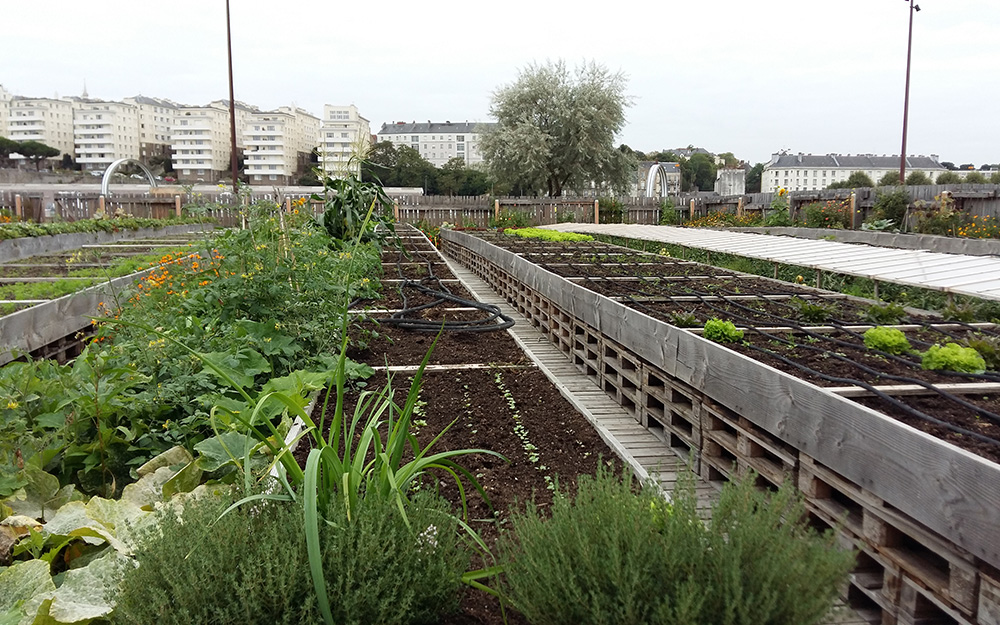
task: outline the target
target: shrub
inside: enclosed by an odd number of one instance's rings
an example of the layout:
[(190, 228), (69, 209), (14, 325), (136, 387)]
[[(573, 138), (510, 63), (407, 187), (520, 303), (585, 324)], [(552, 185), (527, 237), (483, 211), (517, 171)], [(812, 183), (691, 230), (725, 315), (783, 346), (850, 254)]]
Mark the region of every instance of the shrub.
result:
[[(322, 623), (310, 581), (300, 504), (244, 505), (218, 518), (230, 500), (204, 500), (188, 506), (181, 517), (163, 513), (159, 532), (148, 533), (136, 555), (137, 568), (124, 571), (112, 623), (175, 625), (198, 623), (232, 624)], [(338, 624), (385, 623), (437, 623), (442, 615), (457, 608), (461, 575), (470, 563), (456, 530), (456, 521), (445, 513), (447, 504), (435, 497), (418, 493), (408, 514), (412, 529), (407, 527), (391, 499), (374, 496), (363, 499), (349, 522), (342, 506), (330, 510), (321, 537), (327, 587), (335, 620)]]
[(805, 218), (805, 226), (813, 228), (849, 228), (851, 224), (851, 212), (849, 200), (832, 200), (824, 203), (817, 202), (808, 204), (802, 208)]
[(706, 321), (703, 332), (704, 338), (719, 343), (733, 343), (742, 340), (744, 333), (742, 330), (737, 329), (731, 321), (725, 321), (715, 318)]
[(602, 197), (598, 199), (600, 223), (624, 223), (627, 219), (627, 211), (622, 202), (616, 198), (608, 197)]
[(946, 370), (966, 373), (979, 374), (985, 372), (986, 365), (984, 359), (975, 349), (961, 346), (956, 343), (948, 343), (944, 346), (938, 345), (931, 346), (922, 356), (922, 368), (929, 370)]
[(903, 332), (898, 329), (879, 326), (871, 328), (864, 333), (863, 338), (865, 345), (870, 349), (878, 350), (892, 354), (903, 354), (911, 351), (911, 345)]
[(890, 220), (901, 227), (903, 227), (907, 209), (910, 203), (911, 199), (906, 189), (897, 187), (891, 190), (884, 190), (880, 189), (876, 191), (876, 198), (873, 207), (873, 217), (877, 220)]
[(692, 479), (682, 480), (669, 504), (650, 486), (635, 493), (629, 481), (601, 468), (594, 477), (581, 476), (575, 498), (558, 491), (547, 521), (533, 505), (511, 517), (513, 532), (502, 537), (499, 547), (506, 569), (506, 589), (514, 605), (533, 623), (560, 625), (634, 623), (704, 625), (713, 624), (814, 623), (827, 614), (841, 582), (853, 564), (853, 555), (836, 549), (831, 534), (821, 538), (797, 522), (784, 520), (804, 518), (804, 508), (789, 485), (770, 496), (755, 490), (752, 476), (738, 485), (727, 485), (713, 512), (713, 519), (707, 527), (698, 516)]
[(661, 201), (660, 208), (659, 225), (679, 225), (682, 221), (681, 217), (678, 213), (672, 199), (668, 198)]

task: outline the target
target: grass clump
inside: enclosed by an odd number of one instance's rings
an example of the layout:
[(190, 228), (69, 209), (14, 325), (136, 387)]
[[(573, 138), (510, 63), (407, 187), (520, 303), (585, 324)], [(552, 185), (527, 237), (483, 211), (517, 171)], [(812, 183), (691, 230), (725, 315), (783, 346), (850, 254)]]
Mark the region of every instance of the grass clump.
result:
[(922, 368), (928, 370), (944, 370), (975, 374), (985, 373), (986, 365), (984, 358), (974, 349), (970, 347), (963, 347), (956, 343), (947, 343), (945, 346), (933, 345), (922, 355)]
[[(272, 502), (241, 506), (218, 518), (233, 500), (208, 498), (190, 503), (179, 516), (169, 512), (161, 514), (159, 529), (147, 533), (135, 557), (136, 566), (123, 569), (112, 624), (189, 625), (193, 623), (234, 624), (312, 624), (322, 622), (309, 572), (300, 504)], [(330, 606), (338, 624), (418, 624), (439, 622), (441, 615), (457, 610), (461, 576), (470, 562), (456, 529), (456, 521), (446, 513), (447, 504), (430, 494), (417, 494), (407, 511), (411, 527), (407, 527), (391, 499), (373, 495), (363, 499), (349, 521), (342, 506), (328, 511), (328, 523), (321, 528), (321, 540)]]
[(732, 321), (724, 321), (717, 318), (712, 318), (705, 322), (703, 333), (704, 338), (719, 343), (733, 343), (738, 342), (743, 339), (744, 335), (743, 331), (736, 328)]
[(879, 326), (866, 330), (863, 336), (864, 344), (870, 349), (877, 350), (891, 354), (899, 355), (909, 353), (912, 348), (907, 338), (903, 332), (898, 329)]
[(500, 550), (506, 566), (506, 589), (513, 603), (532, 623), (551, 625), (610, 625), (615, 624), (758, 625), (762, 623), (815, 624), (829, 612), (838, 587), (854, 564), (853, 554), (836, 547), (833, 534), (819, 535), (795, 520), (805, 517), (803, 505), (789, 485), (770, 495), (755, 489), (752, 476), (736, 485), (726, 485), (708, 524), (699, 519), (691, 478), (676, 490), (669, 504), (651, 486), (635, 493), (630, 481), (601, 468), (594, 477), (582, 476), (574, 498), (559, 490), (547, 520), (532, 506), (512, 517), (513, 533), (501, 539)]

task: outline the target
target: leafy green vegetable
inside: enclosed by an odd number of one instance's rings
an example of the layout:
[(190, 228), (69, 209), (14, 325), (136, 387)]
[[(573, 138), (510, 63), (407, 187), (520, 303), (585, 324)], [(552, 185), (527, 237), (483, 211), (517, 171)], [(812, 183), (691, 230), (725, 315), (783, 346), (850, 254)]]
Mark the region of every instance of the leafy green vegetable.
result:
[(911, 351), (911, 345), (903, 332), (898, 329), (880, 326), (871, 328), (864, 333), (864, 343), (868, 348), (885, 352), (892, 354), (903, 354)]
[(922, 356), (922, 368), (929, 370), (946, 370), (976, 374), (984, 373), (986, 367), (984, 359), (975, 349), (961, 346), (955, 343), (949, 343), (944, 346), (936, 345), (930, 347)]
[(731, 321), (723, 321), (716, 318), (712, 318), (705, 322), (703, 334), (704, 338), (720, 343), (731, 343), (738, 342), (744, 338), (744, 331), (738, 329)]

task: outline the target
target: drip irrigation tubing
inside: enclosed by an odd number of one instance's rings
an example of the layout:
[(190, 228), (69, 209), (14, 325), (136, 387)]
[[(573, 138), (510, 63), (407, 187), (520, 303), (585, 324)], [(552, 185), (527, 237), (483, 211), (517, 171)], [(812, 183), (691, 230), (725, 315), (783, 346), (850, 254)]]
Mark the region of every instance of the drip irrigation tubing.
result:
[[(431, 260), (425, 260), (428, 275), (418, 280), (406, 278), (402, 267), (405, 251), (397, 237), (400, 249), (396, 262), (396, 269), (401, 281), (398, 290), (402, 299), (402, 307), (387, 318), (379, 319), (380, 323), (392, 325), (407, 330), (429, 332), (464, 332), (471, 333), (504, 330), (514, 325), (514, 319), (502, 313), (498, 306), (460, 297), (453, 294), (434, 273)], [(418, 315), (446, 303), (477, 310), (485, 315), (481, 319), (456, 321), (427, 319)], [(413, 292), (431, 298), (430, 302), (417, 305), (410, 305)]]

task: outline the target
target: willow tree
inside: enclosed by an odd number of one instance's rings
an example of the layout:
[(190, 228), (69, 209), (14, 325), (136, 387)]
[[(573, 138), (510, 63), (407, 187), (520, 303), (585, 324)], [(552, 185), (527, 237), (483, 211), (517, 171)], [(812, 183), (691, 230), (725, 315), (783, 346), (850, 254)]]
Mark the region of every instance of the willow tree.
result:
[(625, 124), (624, 109), (631, 104), (625, 93), (626, 79), (622, 73), (613, 73), (592, 61), (570, 72), (563, 61), (542, 65), (530, 65), (521, 71), (518, 80), (495, 90), (491, 104), (491, 113), (498, 123), (481, 138), (481, 149), (488, 168), (496, 182), (536, 192), (546, 192), (550, 196), (560, 196), (566, 188), (578, 190), (592, 186), (622, 189), (629, 183), (631, 166), (629, 154), (614, 147), (614, 140)]

